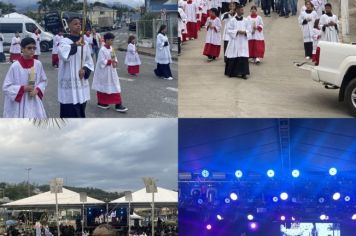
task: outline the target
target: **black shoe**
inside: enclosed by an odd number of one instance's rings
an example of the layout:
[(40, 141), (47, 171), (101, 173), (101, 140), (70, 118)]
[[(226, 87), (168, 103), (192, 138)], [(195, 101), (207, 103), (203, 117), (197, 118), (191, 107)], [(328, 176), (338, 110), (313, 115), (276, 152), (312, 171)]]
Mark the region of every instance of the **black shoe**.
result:
[(98, 107), (104, 109), (109, 109), (109, 105), (102, 104), (98, 103), (97, 106)]
[(242, 75), (241, 78), (247, 80), (247, 76), (246, 75)]
[(119, 112), (124, 113), (128, 111), (128, 108), (123, 106), (122, 104), (116, 104), (115, 106), (115, 110)]

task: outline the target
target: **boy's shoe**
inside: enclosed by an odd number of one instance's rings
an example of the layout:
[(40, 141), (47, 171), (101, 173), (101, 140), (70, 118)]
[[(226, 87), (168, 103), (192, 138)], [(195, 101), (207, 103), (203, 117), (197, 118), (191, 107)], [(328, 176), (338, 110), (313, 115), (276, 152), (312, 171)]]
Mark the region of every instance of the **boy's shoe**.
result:
[(109, 109), (109, 105), (102, 104), (98, 103), (97, 106), (98, 107), (104, 109)]
[(115, 110), (119, 112), (124, 113), (128, 111), (128, 108), (123, 106), (122, 104), (116, 104), (115, 106)]
[(173, 78), (171, 77), (167, 77), (169, 78), (163, 78), (166, 80), (173, 80)]

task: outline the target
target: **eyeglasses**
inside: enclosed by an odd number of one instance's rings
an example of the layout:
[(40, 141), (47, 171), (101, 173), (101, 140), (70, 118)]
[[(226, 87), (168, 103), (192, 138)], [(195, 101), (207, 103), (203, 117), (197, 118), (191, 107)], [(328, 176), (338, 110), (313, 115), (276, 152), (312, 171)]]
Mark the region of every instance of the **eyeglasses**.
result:
[(36, 50), (38, 48), (36, 47), (25, 47), (25, 49), (30, 50)]

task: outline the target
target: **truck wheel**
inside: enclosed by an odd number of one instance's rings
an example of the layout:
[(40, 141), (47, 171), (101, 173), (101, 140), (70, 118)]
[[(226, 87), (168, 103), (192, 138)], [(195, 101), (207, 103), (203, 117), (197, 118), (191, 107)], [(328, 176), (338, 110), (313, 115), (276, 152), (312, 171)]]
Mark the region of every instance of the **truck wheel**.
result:
[(351, 82), (347, 85), (345, 92), (345, 100), (349, 109), (350, 112), (352, 116), (356, 117), (356, 78), (352, 79), (354, 80), (349, 81)]
[(50, 46), (48, 42), (41, 42), (40, 44), (41, 52), (45, 52), (49, 51), (49, 48)]

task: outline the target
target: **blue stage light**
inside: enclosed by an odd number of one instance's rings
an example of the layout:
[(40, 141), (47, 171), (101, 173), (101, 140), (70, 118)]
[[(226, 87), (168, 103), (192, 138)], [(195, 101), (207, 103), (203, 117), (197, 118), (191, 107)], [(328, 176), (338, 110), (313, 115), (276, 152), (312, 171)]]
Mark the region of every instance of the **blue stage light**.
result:
[(277, 198), (276, 196), (272, 198), (273, 202), (278, 202), (278, 196)]
[(217, 217), (217, 218), (219, 221), (223, 220), (223, 217), (222, 216), (218, 214)]
[(237, 178), (241, 178), (243, 176), (243, 172), (241, 170), (237, 170), (235, 171), (235, 175)]
[(335, 200), (335, 201), (340, 199), (341, 196), (339, 192), (337, 192), (333, 194), (333, 200)]
[(209, 230), (213, 229), (212, 228), (212, 227), (209, 223), (207, 226), (206, 224), (206, 229)]
[(230, 195), (231, 200), (236, 201), (238, 199), (238, 195), (236, 193), (232, 192)]
[(254, 216), (250, 214), (247, 216), (248, 221), (249, 219), (251, 222), (254, 218)]
[(337, 169), (333, 167), (329, 169), (329, 173), (331, 176), (335, 176), (337, 173)]
[(210, 174), (208, 170), (204, 169), (204, 171), (203, 169), (201, 173), (202, 177), (206, 178), (209, 177), (209, 173)]
[(344, 200), (347, 202), (349, 202), (351, 200), (350, 196), (345, 196)]
[(271, 178), (274, 177), (275, 173), (274, 170), (271, 169), (267, 171), (267, 176)]
[(288, 194), (286, 192), (282, 192), (280, 195), (281, 200), (287, 200), (288, 198)]
[(300, 174), (299, 170), (295, 169), (292, 171), (292, 175), (294, 178), (298, 178)]

